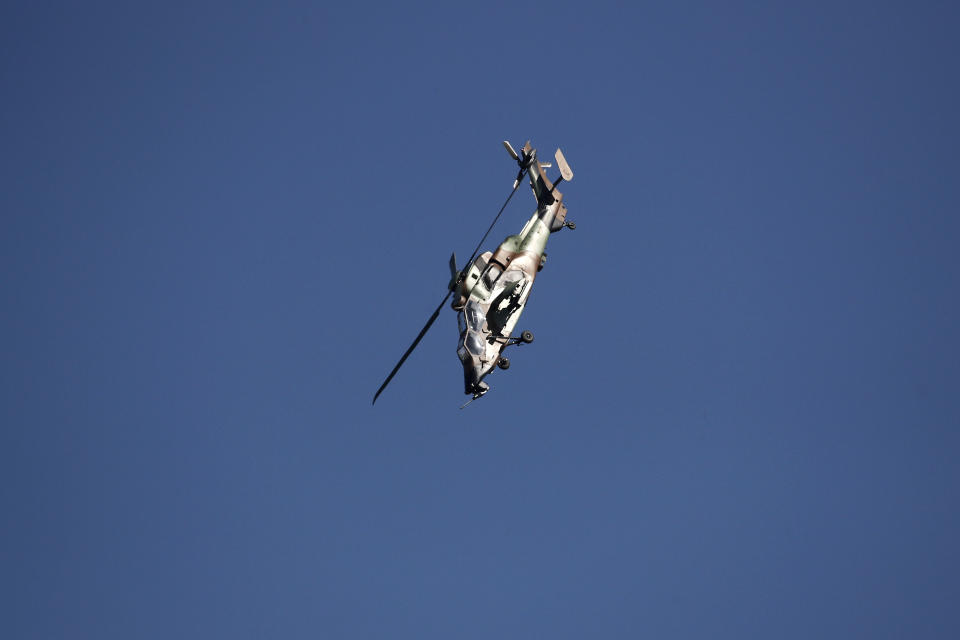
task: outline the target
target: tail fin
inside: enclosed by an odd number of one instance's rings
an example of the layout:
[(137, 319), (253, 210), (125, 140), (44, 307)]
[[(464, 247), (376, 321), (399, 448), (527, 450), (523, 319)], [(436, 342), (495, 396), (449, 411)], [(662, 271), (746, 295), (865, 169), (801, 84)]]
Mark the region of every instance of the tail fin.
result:
[(451, 255), (449, 262), (449, 267), (451, 275), (451, 278), (448, 284), (448, 289), (453, 290), (457, 286), (459, 277), (459, 272), (456, 265), (456, 256), (454, 251)]

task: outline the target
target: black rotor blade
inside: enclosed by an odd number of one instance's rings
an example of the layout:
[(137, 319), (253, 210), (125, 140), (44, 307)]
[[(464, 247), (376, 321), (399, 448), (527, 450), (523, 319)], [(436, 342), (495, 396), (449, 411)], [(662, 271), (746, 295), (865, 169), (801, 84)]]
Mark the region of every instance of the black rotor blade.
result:
[(521, 169), (513, 189), (501, 207), (498, 213), (473, 252), (465, 264), (464, 271), (466, 271), (478, 253), (483, 244), (511, 199), (516, 192), (523, 177), (526, 172), (528, 167)]
[(428, 321), (421, 331), (379, 388), (374, 396), (372, 404), (375, 404), (376, 400), (392, 379), (408, 357), (416, 347), (433, 324), (437, 320), (440, 311), (446, 303), (453, 291), (452, 288), (446, 295), (443, 300), (433, 313)]

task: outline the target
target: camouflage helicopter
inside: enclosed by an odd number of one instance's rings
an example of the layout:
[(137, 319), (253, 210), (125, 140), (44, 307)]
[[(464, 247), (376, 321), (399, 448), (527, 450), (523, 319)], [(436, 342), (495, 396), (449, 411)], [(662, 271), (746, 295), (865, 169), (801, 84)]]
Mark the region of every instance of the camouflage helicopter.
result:
[[(497, 367), (507, 370), (511, 362), (501, 354), (507, 346), (533, 342), (533, 334), (525, 330), (516, 337), (512, 333), (525, 307), (537, 274), (543, 268), (546, 258), (545, 247), (550, 234), (564, 228), (575, 229), (575, 223), (566, 220), (567, 210), (557, 186), (563, 181), (570, 181), (574, 175), (559, 148), (554, 156), (561, 174), (554, 184), (547, 177), (545, 171), (551, 164), (538, 162), (537, 153), (528, 140), (518, 154), (507, 140), (503, 146), (519, 166), (513, 189), (485, 234), (462, 270), (457, 270), (455, 253), (450, 259), (451, 278), (448, 284), (448, 292), (419, 334), (378, 389), (373, 399), (374, 403), (433, 324), (450, 296), (454, 296), (451, 306), (458, 314), (459, 340), (457, 354), (463, 366), (465, 393), (472, 396), (461, 408), (487, 393), (490, 387), (483, 379)], [(538, 207), (520, 233), (507, 237), (494, 252), (478, 252), (523, 179), (527, 175)]]

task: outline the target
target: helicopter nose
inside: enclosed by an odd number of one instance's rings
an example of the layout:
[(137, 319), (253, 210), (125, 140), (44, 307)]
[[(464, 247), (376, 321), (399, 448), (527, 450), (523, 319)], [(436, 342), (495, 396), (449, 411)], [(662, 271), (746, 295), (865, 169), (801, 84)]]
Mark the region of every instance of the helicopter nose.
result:
[(472, 394), (480, 383), (480, 379), (482, 374), (482, 366), (476, 365), (472, 362), (468, 361), (463, 363), (464, 371), (464, 375), (465, 393)]

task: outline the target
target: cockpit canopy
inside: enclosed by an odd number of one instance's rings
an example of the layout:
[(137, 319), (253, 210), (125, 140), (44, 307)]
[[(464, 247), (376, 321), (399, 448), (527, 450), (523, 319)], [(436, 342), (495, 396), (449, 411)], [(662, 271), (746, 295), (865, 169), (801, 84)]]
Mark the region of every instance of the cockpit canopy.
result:
[(488, 291), (492, 289), (495, 282), (502, 272), (500, 266), (494, 263), (491, 263), (483, 274), (482, 279), (483, 285)]

